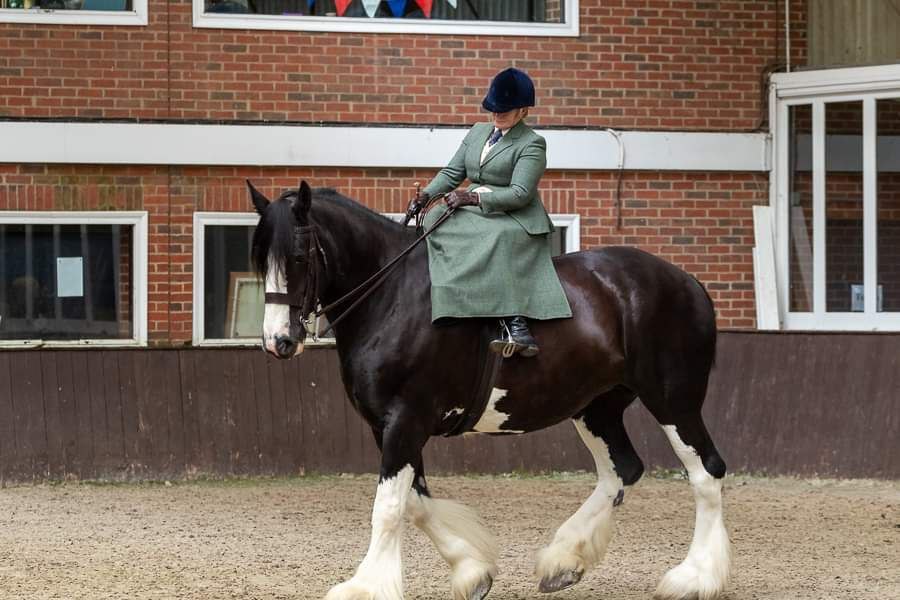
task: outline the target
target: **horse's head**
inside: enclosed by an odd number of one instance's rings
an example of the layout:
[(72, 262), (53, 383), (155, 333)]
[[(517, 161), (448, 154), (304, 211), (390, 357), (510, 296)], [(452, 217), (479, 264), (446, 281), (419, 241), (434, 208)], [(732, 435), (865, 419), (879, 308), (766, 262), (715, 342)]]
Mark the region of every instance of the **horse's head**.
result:
[(299, 189), (286, 191), (276, 200), (271, 202), (247, 180), (254, 207), (261, 217), (254, 234), (252, 248), (252, 258), (257, 273), (265, 282), (265, 309), (262, 344), (265, 351), (279, 358), (288, 359), (303, 352), (307, 328), (306, 318), (316, 309), (320, 263), (317, 254), (319, 248), (315, 230), (308, 220), (311, 203), (311, 189), (305, 181), (301, 182)]

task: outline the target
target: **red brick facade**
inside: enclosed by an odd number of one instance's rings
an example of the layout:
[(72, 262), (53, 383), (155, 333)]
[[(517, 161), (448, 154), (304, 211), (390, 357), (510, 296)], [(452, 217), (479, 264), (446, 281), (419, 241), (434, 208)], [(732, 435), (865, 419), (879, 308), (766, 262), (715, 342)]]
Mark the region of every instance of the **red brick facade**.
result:
[[(0, 117), (183, 120), (464, 125), (484, 118), (479, 101), (492, 74), (511, 64), (527, 70), (537, 82), (538, 103), (529, 120), (539, 127), (608, 126), (625, 129), (742, 132), (765, 126), (764, 72), (778, 62), (777, 50), (784, 47), (780, 1), (580, 0), (581, 35), (576, 38), (354, 34), (193, 29), (190, 2), (150, 2), (148, 27), (55, 26), (0, 24)], [(192, 215), (195, 210), (248, 211), (249, 205), (243, 181), (247, 177), (272, 195), (306, 177), (314, 186), (332, 186), (380, 211), (402, 211), (414, 181), (426, 182), (434, 170), (322, 168), (294, 169), (0, 164), (0, 210), (54, 210), (140, 209), (149, 211), (149, 339), (153, 344), (186, 343), (191, 339), (192, 299)], [(582, 248), (613, 244), (638, 245), (682, 266), (706, 283), (716, 303), (722, 328), (754, 327), (752, 205), (768, 203), (768, 177), (765, 173), (627, 172), (624, 176), (620, 230), (616, 227), (615, 172), (549, 171), (540, 186), (549, 211), (582, 215)], [(793, 43), (798, 62), (804, 54), (802, 27), (796, 27)]]

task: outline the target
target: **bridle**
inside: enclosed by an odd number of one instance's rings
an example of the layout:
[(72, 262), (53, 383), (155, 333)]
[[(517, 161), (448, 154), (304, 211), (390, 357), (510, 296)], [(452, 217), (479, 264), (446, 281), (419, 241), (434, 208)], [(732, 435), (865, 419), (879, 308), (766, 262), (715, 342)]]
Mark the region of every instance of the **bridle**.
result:
[[(289, 305), (290, 323), (290, 334), (292, 338), (302, 340), (313, 323), (309, 316), (317, 309), (319, 290), (319, 262), (316, 257), (321, 256), (323, 271), (327, 265), (325, 254), (318, 239), (315, 225), (294, 226), (293, 251), (284, 268), (287, 288), (287, 292), (265, 292), (265, 304)], [(306, 264), (305, 290), (299, 290), (300, 283), (296, 276), (298, 267), (302, 267), (302, 263)]]
[[(303, 340), (306, 334), (314, 325), (314, 319), (343, 304), (358, 294), (359, 296), (344, 312), (331, 322), (323, 332), (313, 331), (313, 339), (317, 341), (320, 335), (324, 336), (330, 331), (366, 298), (385, 282), (388, 275), (401, 260), (452, 216), (456, 209), (449, 206), (445, 213), (440, 216), (433, 226), (423, 233), (409, 246), (374, 274), (340, 298), (325, 307), (321, 307), (319, 291), (320, 277), (319, 259), (321, 262), (321, 270), (327, 274), (327, 257), (319, 241), (315, 225), (294, 226), (294, 249), (288, 261), (294, 265), (285, 265), (285, 275), (287, 282), (287, 293), (265, 292), (265, 300), (266, 304), (288, 305), (290, 309), (290, 333), (292, 338)], [(298, 290), (300, 284), (293, 268), (302, 263), (306, 263), (306, 285), (304, 290)]]

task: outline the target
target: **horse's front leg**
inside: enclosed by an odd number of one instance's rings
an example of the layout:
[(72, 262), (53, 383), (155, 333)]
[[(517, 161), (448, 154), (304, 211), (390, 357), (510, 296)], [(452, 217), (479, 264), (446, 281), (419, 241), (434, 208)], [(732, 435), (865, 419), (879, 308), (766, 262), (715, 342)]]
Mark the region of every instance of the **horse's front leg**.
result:
[(401, 547), (402, 533), (408, 499), (414, 478), (414, 465), (421, 463), (421, 453), (428, 436), (421, 431), (419, 425), (410, 419), (395, 418), (381, 435), (382, 461), (379, 480), (373, 507), (371, 541), (367, 552), (353, 577), (349, 580), (332, 588), (324, 600), (403, 600), (403, 582), (401, 558)]

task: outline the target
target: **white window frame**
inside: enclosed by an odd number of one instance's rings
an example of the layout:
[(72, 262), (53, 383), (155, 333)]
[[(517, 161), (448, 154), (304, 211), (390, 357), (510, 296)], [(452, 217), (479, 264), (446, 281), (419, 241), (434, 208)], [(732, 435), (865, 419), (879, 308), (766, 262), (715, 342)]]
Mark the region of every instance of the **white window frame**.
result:
[(490, 21), (453, 21), (432, 19), (368, 18), (234, 14), (204, 13), (204, 0), (193, 0), (193, 24), (195, 28), (208, 28), (307, 31), (353, 33), (472, 35), (577, 37), (579, 33), (579, 0), (567, 0), (565, 7), (565, 21), (561, 23), (533, 23)]
[(132, 321), (133, 337), (129, 339), (90, 339), (68, 340), (0, 340), (0, 348), (106, 346), (110, 347), (139, 346), (147, 346), (148, 270), (148, 211), (111, 211), (107, 212), (79, 211), (0, 211), (0, 224), (39, 225), (131, 225), (133, 229), (132, 246), (133, 265), (132, 288)]
[[(795, 73), (781, 73), (773, 76), (770, 92), (770, 121), (773, 125), (775, 156), (770, 182), (770, 204), (775, 216), (775, 257), (777, 294), (781, 324), (784, 329), (848, 331), (900, 331), (900, 312), (877, 312), (877, 229), (876, 100), (900, 97), (900, 65), (881, 66), (820, 70)], [(826, 312), (825, 279), (825, 160), (824, 115), (825, 103), (861, 100), (863, 107), (863, 216), (864, 312)], [(789, 292), (789, 212), (790, 208), (789, 135), (789, 109), (796, 105), (812, 105), (813, 118), (812, 174), (813, 178), (813, 310), (809, 312), (791, 312)]]
[(148, 22), (148, 0), (133, 0), (133, 9), (129, 11), (96, 11), (41, 9), (0, 9), (0, 23), (27, 23), (51, 25), (104, 25), (127, 26), (146, 26)]
[[(256, 226), (259, 221), (259, 214), (252, 212), (243, 213), (198, 211), (194, 213), (193, 224), (193, 315), (192, 342), (194, 346), (217, 347), (225, 346), (248, 347), (260, 346), (262, 333), (256, 338), (227, 338), (221, 339), (205, 337), (205, 306), (204, 302), (205, 292), (204, 286), (205, 276), (205, 226)], [(304, 343), (308, 347), (329, 347), (335, 345), (333, 334), (315, 341), (309, 335)]]

